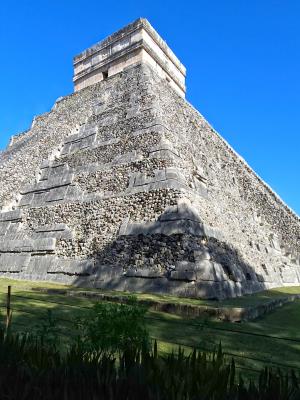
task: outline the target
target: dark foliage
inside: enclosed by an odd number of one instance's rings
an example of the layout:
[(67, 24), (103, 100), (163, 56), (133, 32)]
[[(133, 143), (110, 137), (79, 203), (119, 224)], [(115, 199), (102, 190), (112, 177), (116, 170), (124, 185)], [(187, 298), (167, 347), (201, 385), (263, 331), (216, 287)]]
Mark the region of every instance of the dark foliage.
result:
[(258, 382), (245, 384), (243, 380), (236, 377), (234, 361), (229, 362), (224, 358), (221, 348), (214, 354), (209, 355), (195, 351), (187, 357), (180, 348), (178, 352), (164, 357), (158, 355), (156, 342), (151, 350), (139, 350), (129, 354), (125, 351), (119, 352), (117, 357), (105, 352), (92, 352), (88, 354), (77, 346), (72, 346), (64, 356), (54, 347), (45, 346), (38, 337), (5, 334), (2, 330), (0, 334), (0, 387), (1, 399), (31, 400), (40, 399), (51, 400), (84, 399), (127, 400), (131, 399), (154, 400), (232, 399), (243, 400), (271, 400), (300, 399), (300, 392), (296, 376), (292, 373), (285, 375), (278, 371), (274, 371), (267, 368), (261, 372)]
[(32, 334), (15, 334), (11, 332), (12, 326), (8, 331), (0, 330), (0, 399), (15, 400), (162, 400), (293, 400), (300, 399), (300, 391), (298, 379), (292, 371), (287, 374), (267, 368), (261, 372), (257, 381), (245, 382), (242, 377), (237, 375), (234, 360), (230, 360), (223, 355), (221, 345), (216, 353), (205, 353), (194, 350), (191, 354), (186, 355), (180, 348), (174, 353), (164, 356), (158, 354), (156, 341), (151, 347), (144, 323), (145, 310), (140, 308), (134, 300), (125, 305), (111, 304), (98, 304), (83, 318), (76, 321), (74, 328), (78, 333), (76, 339), (66, 349), (61, 349), (56, 332), (56, 322), (50, 312), (43, 324)]

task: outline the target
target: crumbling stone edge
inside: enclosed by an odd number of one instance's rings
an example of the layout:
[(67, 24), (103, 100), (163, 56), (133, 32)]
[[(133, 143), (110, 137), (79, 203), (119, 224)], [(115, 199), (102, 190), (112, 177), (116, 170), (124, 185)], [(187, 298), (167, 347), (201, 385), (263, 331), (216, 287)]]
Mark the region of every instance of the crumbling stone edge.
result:
[[(210, 317), (229, 322), (243, 322), (253, 320), (263, 316), (282, 306), (293, 302), (300, 299), (300, 294), (290, 294), (292, 295), (283, 296), (255, 306), (245, 307), (225, 307), (184, 304), (169, 302), (162, 302), (158, 300), (139, 300), (139, 303), (147, 307), (153, 311), (158, 311), (185, 317)], [(30, 290), (52, 295), (61, 295), (73, 297), (83, 297), (102, 300), (105, 301), (126, 303), (129, 295), (133, 294), (128, 292), (128, 295), (118, 294), (114, 295), (106, 293), (102, 293), (91, 291), (76, 291), (68, 289), (51, 289), (36, 287)]]

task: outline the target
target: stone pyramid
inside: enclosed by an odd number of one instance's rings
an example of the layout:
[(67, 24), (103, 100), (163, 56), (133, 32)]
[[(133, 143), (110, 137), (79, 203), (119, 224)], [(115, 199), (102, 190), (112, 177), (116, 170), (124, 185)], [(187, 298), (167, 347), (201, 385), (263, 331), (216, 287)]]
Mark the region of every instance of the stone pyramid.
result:
[(29, 130), (13, 137), (8, 147), (0, 156), (0, 276), (22, 279), (52, 281), (89, 287), (134, 291), (175, 294), (181, 296), (220, 299), (280, 286), (300, 284), (299, 246), (300, 242), (300, 220), (235, 152), (185, 99), (185, 68), (146, 20), (139, 19), (74, 58), (74, 93), (57, 100), (51, 111), (35, 118)]

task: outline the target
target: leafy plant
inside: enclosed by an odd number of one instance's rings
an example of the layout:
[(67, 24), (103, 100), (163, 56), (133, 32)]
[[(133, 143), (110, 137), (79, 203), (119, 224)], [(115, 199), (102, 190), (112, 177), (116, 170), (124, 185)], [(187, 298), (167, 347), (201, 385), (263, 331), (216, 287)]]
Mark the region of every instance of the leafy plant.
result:
[(150, 341), (148, 331), (146, 327), (145, 316), (147, 309), (139, 304), (134, 296), (129, 296), (126, 304), (122, 304), (105, 302), (95, 304), (89, 313), (83, 317), (77, 318), (75, 322), (78, 334), (77, 341), (78, 346), (86, 351), (99, 350), (103, 352), (130, 352), (145, 349), (149, 346)]
[[(255, 382), (246, 383), (241, 376), (236, 376), (236, 368), (233, 360), (228, 360), (223, 354), (221, 344), (216, 352), (210, 353), (195, 351), (187, 355), (181, 348), (166, 356), (159, 355), (156, 341), (152, 348), (138, 350), (132, 346), (118, 349), (118, 358), (106, 351), (98, 353), (98, 357), (87, 357), (87, 351), (74, 344), (65, 354), (49, 346), (42, 346), (39, 338), (32, 335), (17, 335), (0, 330), (0, 387), (1, 399), (17, 400), (78, 400), (93, 399), (122, 400), (267, 400), (296, 400), (300, 398), (298, 378), (293, 372), (286, 374), (279, 370), (264, 369)], [(128, 350), (132, 352), (131, 363), (126, 362)]]
[(58, 322), (54, 315), (52, 311), (48, 309), (45, 316), (41, 318), (41, 323), (33, 327), (33, 332), (36, 337), (40, 339), (42, 345), (47, 345), (56, 348), (59, 346), (60, 338), (59, 333)]

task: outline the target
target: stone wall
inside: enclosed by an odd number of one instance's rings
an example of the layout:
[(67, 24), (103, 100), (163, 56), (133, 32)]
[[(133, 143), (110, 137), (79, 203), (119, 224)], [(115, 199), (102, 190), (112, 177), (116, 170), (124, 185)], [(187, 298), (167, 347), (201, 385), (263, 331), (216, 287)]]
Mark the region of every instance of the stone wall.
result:
[(31, 129), (10, 145), (0, 157), (0, 202), (2, 209), (0, 216), (0, 275), (23, 279), (48, 280), (85, 286), (125, 290), (170, 293), (182, 296), (213, 298), (222, 298), (254, 292), (269, 287), (300, 284), (299, 250), (300, 226), (299, 219), (255, 174), (246, 164), (211, 127), (200, 114), (174, 91), (169, 84), (147, 65), (140, 64), (58, 101), (50, 112), (34, 119)]

